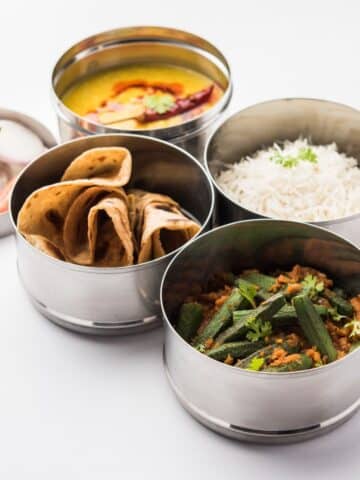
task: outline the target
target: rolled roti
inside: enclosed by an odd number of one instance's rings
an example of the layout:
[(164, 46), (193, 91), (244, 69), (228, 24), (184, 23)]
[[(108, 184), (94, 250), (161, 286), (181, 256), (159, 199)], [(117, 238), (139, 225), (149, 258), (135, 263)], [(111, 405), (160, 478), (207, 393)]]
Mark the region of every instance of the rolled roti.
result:
[[(84, 187), (81, 183), (63, 182), (37, 190), (27, 199), (18, 215), (18, 229), (32, 245), (54, 258), (63, 259), (76, 263), (86, 265), (116, 266), (133, 264), (133, 256), (134, 248), (131, 229), (129, 224), (126, 194), (122, 188), (104, 186)], [(98, 215), (93, 214), (102, 210), (106, 215), (109, 222), (98, 222)], [(94, 208), (93, 212), (90, 220), (90, 212)], [(104, 203), (103, 198), (109, 199)]]
[(127, 196), (122, 187), (129, 182), (131, 176), (132, 162), (130, 151), (121, 147), (91, 149), (83, 153), (72, 162), (63, 174), (61, 182), (36, 190), (27, 198), (18, 215), (18, 229), (31, 244), (52, 257), (81, 265), (110, 267), (125, 266), (148, 261), (162, 256), (183, 245), (200, 230), (200, 226), (183, 214), (178, 203), (168, 196), (139, 190), (130, 190)]
[(132, 233), (129, 220), (126, 193), (121, 189), (114, 189), (102, 187), (90, 187), (80, 193), (71, 206), (66, 217), (63, 234), (65, 255), (67, 259), (74, 263), (85, 265), (100, 266), (119, 266), (132, 265), (134, 261), (134, 246)]
[(200, 226), (195, 222), (187, 217), (182, 213), (178, 204), (174, 200), (167, 196), (159, 194), (154, 194), (138, 190), (129, 190), (130, 204), (135, 211), (130, 214), (130, 218), (137, 218), (135, 225), (135, 236), (137, 240), (139, 250), (137, 263), (142, 263), (165, 255), (181, 246), (199, 232)]
[[(78, 197), (89, 188), (95, 186), (101, 187), (103, 193), (100, 197), (112, 193), (117, 198), (123, 198), (122, 202), (118, 209), (124, 217), (125, 227), (128, 217), (124, 203), (126, 204), (126, 196), (122, 188), (130, 179), (132, 167), (132, 161), (130, 153), (127, 149), (120, 147), (105, 147), (88, 150), (73, 160), (64, 173), (59, 183), (41, 188), (33, 192), (26, 200), (19, 213), (17, 223), (19, 230), (30, 243), (47, 254), (54, 257), (77, 262), (65, 252), (64, 237), (64, 227), (66, 218), (70, 209)], [(131, 262), (132, 255), (127, 245), (125, 258), (116, 260), (108, 251), (101, 262), (121, 263), (127, 259)], [(80, 248), (76, 242), (73, 249)], [(119, 213), (114, 214), (111, 208), (112, 215), (119, 216)], [(89, 264), (86, 259), (83, 264)], [(75, 217), (72, 215), (72, 223)]]
[(172, 199), (172, 198), (162, 194), (151, 193), (140, 189), (128, 189), (128, 195), (129, 215), (131, 226), (134, 232), (136, 239), (140, 242), (144, 220), (144, 215), (146, 207), (150, 204), (154, 204), (156, 202), (163, 205), (167, 205), (169, 208), (174, 207), (177, 212), (179, 206), (177, 202)]
[(52, 250), (46, 251), (44, 239), (52, 245), (64, 256), (63, 228), (66, 216), (71, 206), (79, 194), (84, 190), (84, 186), (77, 184), (67, 182), (65, 183), (59, 183), (36, 190), (27, 198), (18, 215), (17, 224), (19, 230), (27, 239), (32, 238), (31, 243), (38, 248), (50, 255)]

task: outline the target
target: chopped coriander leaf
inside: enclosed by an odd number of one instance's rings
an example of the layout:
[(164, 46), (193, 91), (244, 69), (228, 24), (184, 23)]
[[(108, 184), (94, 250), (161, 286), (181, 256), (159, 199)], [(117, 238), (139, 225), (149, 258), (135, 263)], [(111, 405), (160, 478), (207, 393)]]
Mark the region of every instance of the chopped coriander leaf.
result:
[(298, 158), (301, 160), (307, 161), (311, 163), (317, 163), (317, 156), (313, 150), (309, 147), (305, 148), (306, 147), (299, 149)]
[(271, 161), (272, 161), (286, 168), (291, 168), (297, 166), (299, 162), (297, 158), (289, 155), (285, 156), (281, 155), (278, 151), (276, 154), (271, 157)]
[(260, 357), (256, 357), (252, 358), (247, 368), (247, 370), (257, 371), (261, 370), (262, 366), (264, 365), (265, 359)]
[(252, 306), (254, 308), (256, 308), (256, 304), (254, 299), (256, 295), (257, 291), (257, 289), (256, 285), (254, 285), (244, 280), (240, 279), (239, 279), (237, 283), (240, 293)]
[(355, 317), (352, 321), (346, 324), (345, 323), (345, 327), (350, 327), (352, 330), (350, 334), (350, 337), (360, 337), (360, 320), (357, 320)]
[(175, 103), (172, 96), (168, 94), (155, 94), (153, 95), (149, 95), (144, 97), (144, 102), (146, 107), (160, 114), (165, 113), (171, 109)]
[(310, 275), (306, 275), (304, 279), (301, 283), (301, 284), (303, 288), (303, 293), (306, 294), (312, 299), (318, 295), (318, 293), (322, 292), (324, 289), (324, 284), (322, 281), (318, 281), (317, 277), (314, 276), (309, 274)]
[(346, 315), (339, 314), (336, 308), (334, 307), (328, 309), (328, 313), (329, 313), (332, 319), (333, 320), (337, 322), (338, 321), (340, 321), (346, 318), (347, 318)]
[(312, 163), (317, 163), (317, 156), (313, 150), (309, 147), (299, 149), (297, 156), (287, 155), (283, 155), (279, 152), (277, 152), (269, 159), (285, 168), (291, 168), (295, 167), (302, 161), (306, 161)]
[(255, 342), (260, 340), (272, 334), (272, 324), (268, 321), (263, 322), (260, 318), (250, 317), (246, 324), (249, 329), (245, 337), (250, 341)]
[(206, 351), (206, 349), (204, 345), (202, 344), (200, 344), (196, 347), (194, 348), (197, 350), (201, 353), (205, 353)]

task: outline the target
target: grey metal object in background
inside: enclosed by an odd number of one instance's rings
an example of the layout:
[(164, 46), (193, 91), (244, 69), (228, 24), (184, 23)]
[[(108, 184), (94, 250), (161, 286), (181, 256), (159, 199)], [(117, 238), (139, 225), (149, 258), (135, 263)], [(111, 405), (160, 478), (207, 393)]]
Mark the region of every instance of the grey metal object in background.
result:
[(81, 136), (99, 133), (129, 133), (129, 132), (94, 123), (77, 115), (66, 107), (61, 99), (66, 90), (78, 80), (101, 70), (131, 63), (145, 63), (152, 62), (169, 63), (192, 69), (207, 76), (224, 89), (224, 95), (215, 106), (199, 117), (176, 126), (151, 130), (132, 131), (132, 132), (167, 140), (188, 151), (201, 161), (205, 143), (211, 127), (228, 105), (232, 95), (232, 88), (230, 68), (225, 57), (215, 46), (200, 37), (187, 32), (170, 28), (144, 26), (136, 27), (122, 28), (101, 33), (85, 39), (75, 45), (63, 54), (55, 66), (52, 76), (52, 90), (61, 138), (64, 141)]
[(288, 268), (297, 263), (311, 266), (327, 273), (339, 283), (350, 294), (360, 293), (360, 250), (338, 236), (324, 229), (303, 223), (264, 219), (239, 222), (220, 227), (194, 240), (173, 259), (165, 272), (162, 284), (161, 298), (165, 327), (164, 361), (168, 376), (177, 396), (185, 408), (202, 423), (214, 430), (230, 437), (248, 441), (275, 443), (303, 440), (326, 432), (347, 420), (360, 407), (360, 383), (358, 379), (360, 364), (360, 348), (342, 359), (320, 368), (290, 373), (251, 372), (213, 360), (197, 351), (182, 339), (173, 327), (179, 307), (186, 297), (206, 284), (209, 278), (216, 272), (238, 272), (247, 268), (258, 268), (266, 271), (275, 268)]
[[(18, 123), (28, 128), (37, 135), (43, 143), (45, 148), (50, 148), (56, 145), (56, 140), (52, 133), (43, 125), (35, 119), (23, 113), (11, 110), (0, 108), (0, 120), (10, 120)], [(8, 212), (0, 213), (0, 237), (8, 235), (14, 232), (11, 222), (10, 217)], [(33, 160), (30, 157), (29, 162)]]
[[(111, 268), (98, 268), (81, 266), (61, 261), (48, 256), (33, 247), (17, 231), (18, 269), (23, 285), (36, 308), (48, 318), (65, 327), (82, 332), (100, 334), (118, 334), (136, 332), (150, 328), (160, 323), (159, 289), (162, 275), (174, 252), (163, 257), (146, 263), (127, 267)], [(198, 220), (202, 227), (200, 233), (210, 226), (214, 200), (214, 191), (210, 180), (203, 167), (188, 153), (163, 141), (137, 135), (106, 134), (81, 138), (59, 145), (38, 158), (21, 173), (14, 188), (11, 199), (11, 209), (12, 221), (16, 224), (17, 215), (27, 196), (37, 188), (59, 181), (64, 170), (75, 157), (90, 148), (112, 146), (122, 146), (130, 149), (133, 159), (133, 172), (129, 186), (169, 195), (177, 201), (191, 215)]]
[[(220, 125), (209, 139), (205, 151), (205, 163), (216, 188), (218, 205), (217, 210), (217, 217), (218, 223), (223, 224), (251, 218), (267, 218), (257, 212), (249, 210), (233, 200), (217, 185), (216, 178), (220, 171), (230, 164), (237, 162), (247, 155), (251, 155), (261, 148), (268, 147), (274, 143), (286, 140), (294, 141), (301, 136), (308, 138), (315, 144), (326, 145), (335, 142), (341, 152), (354, 157), (360, 161), (360, 112), (350, 107), (340, 104), (322, 100), (294, 98), (269, 101), (249, 107), (233, 115)], [(360, 212), (359, 214), (331, 221), (311, 222), (340, 234), (360, 246)]]

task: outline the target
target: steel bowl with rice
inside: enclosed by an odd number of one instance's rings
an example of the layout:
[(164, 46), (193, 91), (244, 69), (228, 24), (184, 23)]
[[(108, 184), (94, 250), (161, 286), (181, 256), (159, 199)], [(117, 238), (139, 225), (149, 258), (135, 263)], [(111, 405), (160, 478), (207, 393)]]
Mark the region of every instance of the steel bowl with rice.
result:
[[(205, 153), (205, 164), (216, 188), (218, 202), (217, 219), (220, 224), (253, 218), (270, 218), (255, 209), (238, 202), (224, 187), (219, 185), (219, 175), (231, 166), (248, 156), (253, 156), (258, 150), (270, 148), (275, 142), (280, 144), (286, 141), (295, 141), (301, 137), (309, 140), (314, 145), (327, 145), (335, 143), (340, 152), (359, 161), (360, 157), (360, 113), (353, 108), (333, 102), (311, 99), (294, 98), (270, 101), (249, 107), (233, 115), (221, 124), (209, 139)], [(316, 225), (321, 226), (342, 235), (355, 243), (360, 244), (360, 212), (338, 218), (334, 218), (324, 221), (310, 221)]]

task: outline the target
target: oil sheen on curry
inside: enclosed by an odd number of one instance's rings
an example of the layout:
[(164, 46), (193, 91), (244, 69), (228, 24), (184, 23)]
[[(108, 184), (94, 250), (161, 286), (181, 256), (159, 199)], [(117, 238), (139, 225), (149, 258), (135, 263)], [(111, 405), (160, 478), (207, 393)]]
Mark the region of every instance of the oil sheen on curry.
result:
[(70, 110), (84, 118), (108, 127), (129, 130), (165, 128), (181, 124), (199, 116), (212, 107), (223, 96), (223, 90), (209, 78), (204, 75), (189, 69), (168, 64), (159, 64), (151, 63), (139, 65), (127, 65), (99, 72), (83, 79), (72, 86), (64, 95), (62, 99), (64, 103)]

